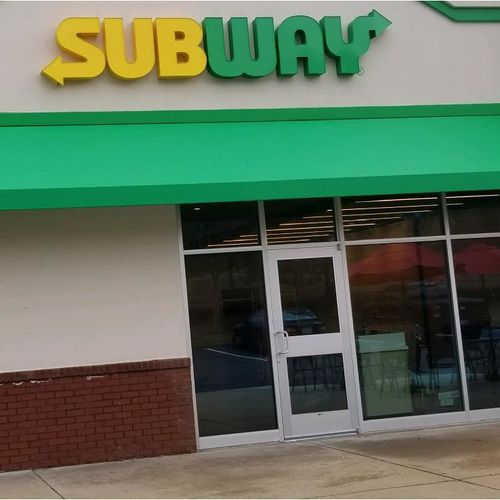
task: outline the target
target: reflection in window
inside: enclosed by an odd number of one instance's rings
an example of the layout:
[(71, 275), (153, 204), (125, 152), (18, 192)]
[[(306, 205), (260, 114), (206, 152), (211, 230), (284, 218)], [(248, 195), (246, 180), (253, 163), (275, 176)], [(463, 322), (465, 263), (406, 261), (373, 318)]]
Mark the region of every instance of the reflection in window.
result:
[(476, 193), (449, 193), (446, 197), (446, 202), (448, 210), (450, 226), (450, 230), (452, 234), (463, 233), (461, 234), (473, 233), (500, 232), (500, 193), (495, 191)]
[(352, 198), (342, 198), (342, 218), (346, 240), (424, 236), (438, 235), (443, 233), (443, 229), (439, 195), (433, 194), (425, 194), (421, 195), (401, 196), (387, 196)]
[(183, 235), (184, 250), (208, 248), (227, 248), (241, 246), (251, 246), (260, 245), (257, 202), (242, 202), (240, 203), (212, 203), (185, 205), (181, 206), (181, 212)]
[(451, 308), (448, 275), (446, 265), (444, 242), (427, 243), (404, 243), (348, 247), (349, 275), (364, 414), (368, 418), (435, 413), (462, 410), (462, 401)]
[(471, 409), (480, 409), (500, 407), (500, 238), (489, 238), (478, 240), (463, 240), (453, 242), (453, 255), (459, 305), (462, 337), (470, 404)]
[(321, 198), (317, 199), (265, 201), (266, 227), (267, 241), (269, 245), (299, 243), (308, 243), (335, 240), (335, 232), (333, 202), (333, 198)]
[(282, 260), (278, 261), (279, 282), (284, 328), (289, 335), (304, 335), (340, 332), (333, 266), (333, 259), (329, 257)]
[(200, 436), (207, 436), (273, 429), (277, 427), (276, 416), (263, 276), (262, 257), (259, 252), (234, 253), (186, 256), (185, 258), (197, 405)]
[(330, 354), (287, 358), (287, 363), (290, 395), (292, 414), (300, 414), (316, 412), (334, 411), (347, 409), (347, 401), (342, 354)]

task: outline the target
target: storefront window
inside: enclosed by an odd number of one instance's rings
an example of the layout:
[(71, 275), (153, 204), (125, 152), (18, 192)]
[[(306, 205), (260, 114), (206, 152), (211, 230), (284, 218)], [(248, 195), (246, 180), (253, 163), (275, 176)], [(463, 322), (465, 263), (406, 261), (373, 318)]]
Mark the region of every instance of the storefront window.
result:
[(346, 240), (410, 237), (419, 236), (430, 236), (443, 234), (443, 228), (440, 204), (440, 196), (436, 194), (421, 194), (405, 196), (386, 196), (351, 198), (342, 198), (342, 218)]
[(184, 250), (211, 248), (228, 248), (240, 246), (251, 246), (260, 245), (260, 239), (257, 202), (242, 202), (240, 203), (213, 203), (185, 205), (181, 206), (181, 210)]
[(264, 203), (266, 218), (266, 229), (267, 241), (269, 245), (331, 241), (336, 239), (333, 204), (333, 198), (321, 198), (317, 199), (286, 200), (268, 201)]
[(471, 409), (480, 409), (500, 407), (500, 238), (486, 238), (488, 239), (462, 240), (453, 242), (453, 255), (459, 305), (462, 337), (470, 404)]
[[(464, 411), (454, 316), (451, 298), (446, 239), (451, 239), (464, 357), (460, 366), (465, 366), (471, 410), (500, 408), (500, 237), (482, 235), (473, 239), (467, 234), (500, 231), (500, 192), (452, 193), (446, 196), (451, 237), (445, 236), (440, 194), (346, 198), (341, 200), (357, 357), (364, 419), (370, 419)], [(270, 345), (271, 339), (264, 285), (263, 260), (272, 249), (233, 248), (261, 245), (257, 202), (186, 205), (181, 207), (185, 259), (200, 437), (277, 429), (277, 421)], [(308, 244), (337, 241), (333, 198), (263, 201), (268, 246), (287, 244), (305, 245), (300, 258), (278, 261), (284, 327), (293, 342), (294, 337), (341, 330), (337, 321), (335, 282), (328, 268), (332, 259), (308, 258)], [(292, 414), (338, 410), (346, 407), (347, 395), (342, 362), (331, 354), (312, 355), (306, 353), (287, 361)], [(407, 241), (427, 235), (440, 241)], [(400, 242), (384, 242), (391, 238), (408, 238)], [(315, 401), (308, 392), (311, 384), (315, 389)]]
[(203, 255), (188, 255), (185, 259), (197, 406), (200, 436), (207, 436), (265, 430), (277, 428), (269, 338), (263, 275), (262, 256), (260, 252), (240, 252)]
[(460, 234), (496, 232), (500, 232), (500, 192), (488, 191), (490, 192), (470, 193), (451, 193), (447, 194), (446, 198), (451, 234)]
[(366, 419), (394, 416), (427, 414), (463, 410), (457, 355), (446, 263), (444, 242), (426, 243), (403, 243), (347, 247), (349, 275), (364, 415)]

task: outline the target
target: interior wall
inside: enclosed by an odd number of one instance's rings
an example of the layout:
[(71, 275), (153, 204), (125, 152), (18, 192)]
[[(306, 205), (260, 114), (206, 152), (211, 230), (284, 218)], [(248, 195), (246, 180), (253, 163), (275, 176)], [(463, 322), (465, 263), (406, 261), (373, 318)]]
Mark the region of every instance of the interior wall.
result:
[(180, 357), (187, 356), (186, 331), (182, 300), (181, 277), (175, 207), (171, 206), (151, 207), (80, 209), (48, 211), (0, 212), (0, 372)]

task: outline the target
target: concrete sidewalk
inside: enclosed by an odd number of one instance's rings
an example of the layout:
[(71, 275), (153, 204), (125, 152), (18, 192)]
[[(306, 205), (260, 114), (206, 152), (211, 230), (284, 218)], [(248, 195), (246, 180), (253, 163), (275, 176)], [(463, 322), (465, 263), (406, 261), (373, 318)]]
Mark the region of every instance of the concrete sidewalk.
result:
[(261, 498), (500, 498), (500, 422), (474, 425), (351, 437), (328, 438), (297, 442), (242, 446), (201, 452), (196, 454), (0, 474), (0, 497), (46, 498), (159, 498), (198, 498), (202, 497)]

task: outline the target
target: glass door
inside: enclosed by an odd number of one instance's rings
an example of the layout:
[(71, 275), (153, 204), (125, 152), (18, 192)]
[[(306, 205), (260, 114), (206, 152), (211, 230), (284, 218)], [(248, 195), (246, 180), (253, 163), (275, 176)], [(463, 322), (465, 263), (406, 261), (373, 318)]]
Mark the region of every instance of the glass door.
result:
[(290, 438), (353, 431), (356, 426), (352, 409), (356, 407), (354, 389), (352, 358), (347, 327), (346, 309), (340, 252), (332, 248), (302, 248), (302, 249), (269, 250), (269, 265), (271, 300), (272, 304), (271, 329), (277, 355), (277, 369), (285, 438)]

